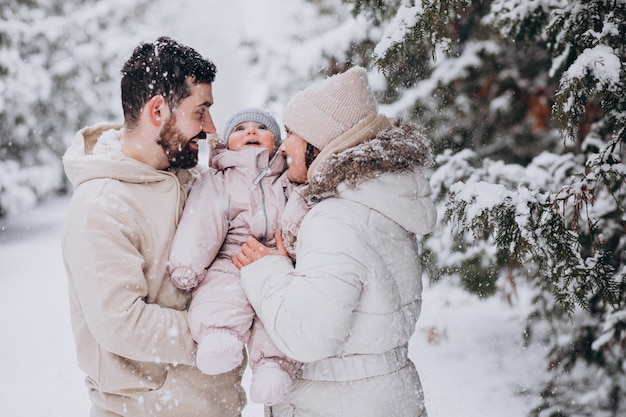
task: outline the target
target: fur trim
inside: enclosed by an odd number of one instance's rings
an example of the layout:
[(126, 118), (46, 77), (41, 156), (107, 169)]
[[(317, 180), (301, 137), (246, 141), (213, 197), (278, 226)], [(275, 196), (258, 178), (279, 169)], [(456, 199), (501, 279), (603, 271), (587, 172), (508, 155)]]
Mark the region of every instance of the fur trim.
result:
[(375, 137), (360, 144), (328, 157), (317, 169), (303, 196), (309, 201), (314, 203), (326, 198), (337, 195), (337, 186), (342, 183), (346, 183), (350, 188), (356, 188), (359, 184), (372, 179), (383, 173), (402, 173), (412, 171), (418, 167), (428, 167), (432, 165), (433, 161), (432, 151), (429, 142), (422, 133), (420, 128), (412, 124), (399, 124), (393, 127), (380, 131)]
[(324, 165), (326, 159), (335, 154), (338, 154), (345, 150), (353, 147), (374, 137), (380, 132), (393, 126), (393, 120), (383, 115), (376, 114), (372, 114), (362, 119), (354, 126), (334, 139), (323, 148), (309, 167), (307, 173), (307, 178), (310, 183), (313, 180), (318, 167)]
[(209, 148), (210, 151), (214, 150), (227, 149), (228, 145), (227, 144), (221, 137), (216, 134), (210, 134), (208, 135), (207, 136), (207, 141)]

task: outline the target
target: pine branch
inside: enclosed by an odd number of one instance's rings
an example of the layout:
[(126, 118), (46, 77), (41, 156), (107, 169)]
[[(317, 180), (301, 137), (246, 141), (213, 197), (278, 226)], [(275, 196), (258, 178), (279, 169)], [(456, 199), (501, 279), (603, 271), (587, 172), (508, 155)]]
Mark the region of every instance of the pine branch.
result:
[[(462, 193), (452, 191), (447, 206), (446, 217), (456, 225), (458, 234), (470, 234), (476, 239), (484, 240), (493, 237), (499, 253), (523, 265), (529, 262), (535, 263), (538, 267), (539, 276), (535, 280), (537, 285), (551, 292), (555, 300), (571, 315), (577, 305), (588, 310), (590, 297), (597, 296), (607, 304), (618, 305), (620, 298), (619, 284), (613, 279), (615, 270), (611, 263), (612, 254), (603, 250), (601, 245), (597, 241), (595, 255), (588, 257), (583, 257), (579, 234), (567, 226), (565, 219), (553, 202), (544, 197), (546, 201), (542, 203), (542, 198), (527, 199), (521, 202), (516, 193), (507, 193), (503, 201), (488, 208), (477, 210), (475, 215), (467, 215), (473, 211), (472, 204), (477, 204), (477, 196), (469, 200)], [(584, 200), (581, 207), (588, 203)]]
[[(444, 0), (423, 0), (420, 5), (410, 7), (396, 7), (397, 14), (387, 27), (383, 40), (387, 38), (390, 42), (389, 46), (378, 52), (375, 51), (376, 65), (386, 74), (393, 72), (396, 63), (406, 61), (408, 56), (412, 54), (416, 48), (426, 47), (430, 49), (431, 57), (435, 60), (438, 47), (442, 51), (448, 53), (451, 49), (451, 39), (454, 33), (454, 23), (467, 14), (471, 7), (471, 0), (448, 1)], [(401, 36), (397, 36), (401, 30)]]

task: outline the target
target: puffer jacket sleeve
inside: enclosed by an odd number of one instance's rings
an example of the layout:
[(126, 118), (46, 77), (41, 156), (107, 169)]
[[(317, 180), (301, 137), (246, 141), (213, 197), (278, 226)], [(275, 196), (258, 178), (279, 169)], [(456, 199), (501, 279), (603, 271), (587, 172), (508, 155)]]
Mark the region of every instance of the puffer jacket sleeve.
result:
[(228, 204), (224, 184), (223, 173), (212, 169), (207, 169), (194, 184), (190, 192), (179, 224), (172, 243), (168, 266), (174, 284), (181, 289), (188, 290), (196, 287), (204, 278), (207, 269), (219, 251), (227, 234), (229, 225), (227, 212)]
[(348, 337), (353, 320), (353, 312), (358, 305), (363, 284), (362, 280), (369, 272), (366, 262), (368, 252), (357, 231), (356, 225), (346, 221), (346, 217), (324, 210), (322, 202), (313, 208), (305, 218), (298, 236), (298, 256), (297, 267), (293, 266), (289, 258), (282, 256), (267, 256), (241, 269), (242, 284), (248, 298), (275, 344), (288, 356), (302, 362), (309, 362), (341, 354), (342, 345)]
[(71, 219), (72, 227), (68, 228), (64, 241), (63, 252), (74, 254), (65, 263), (74, 285), (70, 296), (78, 299), (90, 331), (104, 350), (135, 361), (193, 365), (196, 347), (190, 333), (187, 321), (187, 312), (148, 302), (148, 284), (144, 269), (144, 258), (137, 248), (141, 246), (136, 228), (136, 219), (130, 218), (122, 211), (111, 209), (107, 205), (92, 201)]

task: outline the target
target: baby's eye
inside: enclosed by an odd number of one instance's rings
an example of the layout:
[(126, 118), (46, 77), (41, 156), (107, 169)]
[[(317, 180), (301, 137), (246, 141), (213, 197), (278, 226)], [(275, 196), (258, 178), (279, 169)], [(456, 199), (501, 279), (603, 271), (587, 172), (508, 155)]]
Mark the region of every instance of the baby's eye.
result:
[(234, 131), (240, 131), (245, 130), (245, 127), (242, 125), (237, 125), (234, 129)]
[(266, 129), (268, 129), (266, 125), (262, 124), (259, 124), (258, 129), (268, 130)]

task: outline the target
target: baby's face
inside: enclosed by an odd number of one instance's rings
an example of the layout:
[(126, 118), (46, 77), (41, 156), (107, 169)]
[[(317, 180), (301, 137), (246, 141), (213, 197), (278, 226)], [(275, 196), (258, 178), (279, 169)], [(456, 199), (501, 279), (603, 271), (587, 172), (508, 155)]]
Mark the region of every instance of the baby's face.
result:
[(233, 151), (237, 151), (252, 147), (262, 147), (268, 149), (271, 158), (275, 152), (275, 137), (268, 127), (261, 123), (250, 121), (246, 121), (235, 126), (228, 138), (228, 148)]

